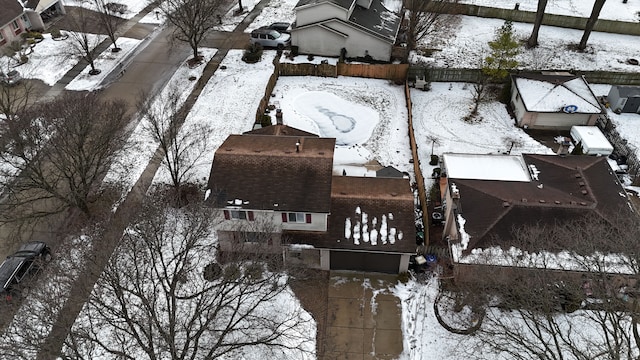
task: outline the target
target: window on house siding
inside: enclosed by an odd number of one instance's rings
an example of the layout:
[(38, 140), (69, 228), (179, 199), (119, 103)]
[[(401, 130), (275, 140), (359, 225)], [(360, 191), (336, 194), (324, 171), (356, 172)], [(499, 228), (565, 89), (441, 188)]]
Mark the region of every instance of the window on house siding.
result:
[(245, 220), (254, 221), (254, 212), (252, 211), (238, 210), (224, 210), (224, 216), (226, 220)]
[(0, 30), (0, 45), (4, 44), (5, 42), (5, 40), (2, 30)]
[(21, 31), (21, 29), (17, 21), (18, 20), (14, 20), (11, 24), (11, 28), (14, 30), (15, 34), (19, 34)]
[(293, 212), (289, 212), (291, 213), (282, 213), (282, 222), (303, 223), (311, 223), (311, 214), (305, 213)]

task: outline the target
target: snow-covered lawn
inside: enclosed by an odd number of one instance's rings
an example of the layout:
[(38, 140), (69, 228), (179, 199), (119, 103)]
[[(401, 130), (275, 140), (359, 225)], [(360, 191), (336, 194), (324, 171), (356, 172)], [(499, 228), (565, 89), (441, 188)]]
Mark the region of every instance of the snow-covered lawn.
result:
[[(640, 2), (632, 0), (626, 2), (619, 0), (614, 1), (606, 1), (601, 11), (599, 18), (603, 19), (636, 22), (640, 21), (640, 16), (638, 13), (640, 10)], [(545, 9), (545, 13), (563, 15), (583, 17), (589, 17), (594, 4), (594, 0), (549, 0)], [(536, 12), (538, 0), (461, 0), (462, 3), (499, 8), (510, 9), (514, 9), (516, 3), (519, 3), (519, 10)]]
[(413, 122), (421, 169), (427, 183), (425, 185), (428, 191), (431, 185), (430, 176), (435, 166), (429, 165), (432, 143), (429, 138), (434, 136), (438, 139), (433, 148), (434, 154), (441, 155), (446, 152), (479, 154), (500, 153), (507, 151), (509, 147), (507, 139), (518, 139), (523, 145), (512, 149), (511, 154), (530, 153), (553, 154), (552, 150), (532, 138), (520, 128), (516, 127), (514, 121), (507, 112), (505, 105), (496, 101), (482, 103), (479, 108), (479, 120), (468, 122), (463, 119), (470, 111), (473, 105), (472, 94), (472, 85), (463, 83), (432, 83), (432, 91), (411, 90)]
[[(144, 118), (139, 121), (129, 137), (127, 146), (133, 150), (125, 154), (114, 163), (104, 179), (105, 184), (118, 185), (124, 189), (121, 200), (125, 200), (124, 199), (148, 165), (159, 144), (154, 140), (146, 129), (149, 125), (147, 119)], [(216, 53), (218, 49), (212, 49), (202, 48), (199, 53), (204, 57), (203, 63), (196, 67), (190, 68), (185, 61), (178, 69), (154, 101), (154, 106), (159, 106), (159, 103), (169, 99), (172, 93), (179, 89), (181, 96), (178, 103), (182, 105), (198, 81), (187, 80), (191, 77), (199, 78), (204, 70), (206, 64)]]
[[(189, 181), (204, 185), (208, 180), (215, 151), (230, 134), (238, 134), (251, 130), (255, 121), (255, 115), (260, 101), (265, 93), (266, 84), (274, 70), (272, 60), (276, 54), (275, 50), (265, 51), (261, 61), (255, 64), (247, 64), (241, 60), (243, 52), (242, 50), (231, 50), (221, 63), (219, 68), (214, 74), (201, 93), (186, 119), (183, 128), (188, 129), (195, 123), (206, 124), (209, 128), (206, 151), (201, 157), (201, 161), (196, 165)], [(157, 173), (154, 182), (159, 183), (170, 183), (170, 177), (167, 171), (161, 167)]]
[(270, 103), (282, 109), (284, 124), (326, 137), (336, 137), (336, 148), (334, 158), (334, 174), (342, 174), (344, 169), (349, 176), (375, 176), (375, 172), (365, 169), (364, 165), (374, 160), (385, 166), (391, 165), (402, 171), (413, 173), (412, 166), (409, 162), (411, 156), (407, 128), (407, 111), (403, 88), (385, 80), (343, 77), (333, 78), (305, 77), (293, 77), (281, 76), (278, 80)]
[[(587, 51), (579, 52), (569, 49), (567, 45), (580, 43), (583, 31), (579, 30), (542, 26), (539, 35), (539, 47), (529, 50), (523, 49), (517, 57), (520, 67), (527, 69), (598, 70), (632, 72), (640, 72), (640, 66), (626, 64), (629, 58), (638, 58), (640, 53), (640, 37), (636, 36), (593, 32), (589, 38)], [(421, 46), (435, 50), (431, 57), (415, 56), (413, 62), (423, 61), (429, 63), (436, 67), (467, 68), (478, 68), (481, 60), (489, 54), (488, 42), (494, 39), (496, 29), (503, 25), (504, 20), (464, 16), (459, 16), (452, 19), (448, 27), (440, 29), (436, 35), (427, 37)], [(525, 23), (512, 23), (517, 37), (526, 41), (534, 25)]]
[[(32, 53), (28, 55), (28, 62), (16, 67), (23, 77), (29, 79), (40, 79), (47, 85), (52, 86), (58, 81), (81, 60), (79, 57), (68, 55), (76, 52), (72, 50), (71, 35), (65, 40), (53, 40), (50, 34), (43, 34), (44, 40), (36, 44)], [(0, 57), (0, 68), (5, 69), (16, 65), (8, 56)], [(102, 35), (87, 34), (89, 43), (97, 43), (106, 37)]]
[[(114, 13), (113, 16), (118, 16), (125, 19), (131, 19), (147, 6), (150, 1), (144, 0), (122, 0), (118, 1), (113, 1), (113, 3), (117, 3), (126, 5), (126, 11), (122, 14), (118, 13)], [(64, 6), (72, 6), (85, 8), (93, 11), (97, 11), (97, 7), (94, 1), (80, 0), (64, 0)], [(112, 1), (105, 1), (105, 3), (109, 3)]]
[(100, 54), (94, 62), (95, 67), (101, 71), (98, 75), (89, 75), (91, 68), (89, 65), (65, 87), (65, 89), (81, 91), (86, 90), (92, 91), (97, 89), (102, 81), (113, 71), (125, 69), (117, 64), (130, 54), (135, 51), (136, 47), (141, 43), (141, 40), (121, 37), (117, 39), (116, 44), (121, 50), (118, 52), (112, 52), (112, 45)]

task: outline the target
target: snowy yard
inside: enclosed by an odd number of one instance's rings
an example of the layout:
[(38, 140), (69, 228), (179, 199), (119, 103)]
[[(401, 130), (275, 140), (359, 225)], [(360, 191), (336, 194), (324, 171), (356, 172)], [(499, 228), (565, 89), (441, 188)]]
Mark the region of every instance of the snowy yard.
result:
[[(538, 40), (539, 47), (527, 50), (522, 47), (517, 59), (521, 68), (530, 69), (584, 70), (585, 71), (600, 70), (630, 72), (640, 72), (640, 66), (627, 64), (628, 58), (637, 58), (640, 51), (640, 37), (636, 36), (593, 32), (588, 40), (587, 51), (579, 52), (568, 49), (568, 45), (579, 43), (584, 31), (546, 26), (541, 26)], [(496, 29), (503, 25), (504, 20), (464, 16), (453, 17), (449, 26), (440, 30), (433, 36), (426, 38), (421, 46), (434, 50), (431, 57), (415, 56), (412, 61), (429, 63), (437, 67), (466, 68), (478, 68), (480, 61), (490, 54), (488, 42), (494, 39)], [(530, 36), (533, 25), (525, 23), (512, 23), (516, 37), (524, 41)]]
[(375, 176), (375, 171), (368, 170), (363, 166), (375, 160), (382, 166), (392, 165), (401, 171), (413, 173), (413, 168), (409, 161), (411, 157), (407, 129), (407, 113), (403, 87), (384, 80), (342, 77), (334, 78), (304, 77), (292, 77), (280, 76), (277, 82), (271, 103), (282, 109), (284, 124), (326, 137), (336, 137), (336, 147), (334, 161), (334, 175), (342, 174), (343, 170), (350, 176)]

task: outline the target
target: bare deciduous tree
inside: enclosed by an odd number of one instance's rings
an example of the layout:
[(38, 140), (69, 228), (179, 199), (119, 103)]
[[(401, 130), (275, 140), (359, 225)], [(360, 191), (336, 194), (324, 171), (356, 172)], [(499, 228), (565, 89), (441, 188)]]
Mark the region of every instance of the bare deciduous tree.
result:
[(70, 17), (68, 20), (75, 31), (68, 32), (69, 37), (68, 39), (69, 47), (65, 55), (68, 57), (78, 57), (85, 61), (91, 68), (89, 75), (98, 75), (101, 71), (95, 67), (95, 61), (98, 55), (96, 48), (99, 45), (100, 41), (99, 37), (91, 35), (89, 30), (91, 25), (95, 20), (86, 9), (79, 7), (76, 16)]
[(232, 357), (242, 351), (267, 352), (269, 358), (290, 358), (305, 359), (314, 349), (314, 342), (306, 332), (313, 319), (297, 305), (281, 303), (289, 292), (287, 275), (276, 270), (277, 266), (258, 254), (235, 257), (233, 262), (223, 264), (216, 261), (216, 247), (212, 239), (213, 217), (210, 210), (198, 204), (175, 209), (157, 203), (144, 206), (139, 217), (125, 235), (99, 280), (84, 309), (66, 341), (64, 353), (66, 359), (89, 359), (101, 356), (131, 359), (214, 359), (226, 355)]
[[(640, 300), (637, 296), (640, 284), (640, 247), (637, 241), (640, 231), (636, 217), (626, 209), (621, 209), (622, 216), (612, 222), (593, 217), (548, 226), (538, 225), (514, 229), (513, 249), (504, 254), (512, 264), (513, 270), (488, 266), (471, 281), (462, 281), (461, 298), (465, 299), (464, 294), (473, 294), (465, 305), (476, 309), (484, 301), (485, 313), (481, 326), (472, 329), (475, 344), (515, 359), (635, 359), (640, 355), (639, 348), (640, 342), (638, 318), (640, 314)], [(491, 263), (497, 255), (488, 251), (484, 261)], [(449, 313), (458, 314), (460, 309), (449, 306)]]
[(514, 136), (506, 136), (502, 138), (502, 139), (505, 144), (508, 148), (506, 152), (508, 154), (510, 154), (514, 147), (517, 148), (524, 146), (524, 142), (521, 138)]
[(194, 61), (199, 59), (198, 48), (206, 33), (219, 24), (219, 15), (224, 9), (222, 8), (223, 0), (169, 0), (162, 3), (161, 8), (162, 13), (166, 16), (167, 21), (175, 27), (173, 34), (174, 39), (189, 44), (193, 52), (193, 57)]
[(87, 216), (91, 216), (90, 204), (100, 196), (97, 189), (111, 162), (119, 152), (124, 150), (125, 144), (124, 129), (129, 120), (125, 117), (125, 107), (120, 101), (102, 102), (96, 93), (69, 93), (52, 101), (34, 106), (2, 124), (4, 147), (0, 157), (5, 164), (0, 171), (4, 188), (3, 213), (5, 221), (16, 220), (20, 217), (31, 218), (59, 213), (68, 209), (78, 209)]
[(527, 41), (527, 48), (533, 48), (538, 46), (538, 38), (539, 30), (543, 20), (547, 3), (547, 0), (538, 0), (537, 6), (536, 17), (534, 22), (534, 26), (531, 34)]
[(104, 0), (93, 0), (94, 4), (97, 8), (99, 25), (102, 29), (107, 35), (111, 41), (113, 45), (113, 51), (118, 52), (120, 49), (116, 44), (117, 37), (116, 32), (119, 26), (124, 23), (124, 19), (117, 16), (114, 16), (108, 3)]
[(425, 0), (408, 0), (403, 3), (408, 12), (407, 18), (409, 23), (407, 34), (407, 44), (409, 49), (415, 49), (418, 42), (440, 27), (445, 26), (452, 16), (447, 12), (452, 12), (459, 0), (445, 0), (441, 1)]
[(583, 35), (577, 48), (582, 51), (586, 49), (587, 42), (593, 29), (594, 28), (606, 0), (596, 0), (592, 9), (591, 14), (585, 25), (585, 29)]
[(37, 96), (35, 88), (31, 82), (21, 81), (21, 82), (12, 86), (0, 86), (0, 116), (9, 121), (15, 120), (16, 114), (26, 111), (27, 106), (31, 104), (33, 99), (38, 97)]
[(139, 104), (139, 112), (146, 122), (145, 131), (158, 143), (164, 159), (162, 163), (170, 175), (171, 179), (178, 201), (180, 201), (182, 187), (188, 180), (194, 168), (204, 156), (206, 149), (206, 140), (210, 133), (210, 129), (207, 125), (192, 123), (184, 124), (186, 114), (181, 97), (183, 93), (177, 88), (173, 88), (155, 98), (142, 95)]

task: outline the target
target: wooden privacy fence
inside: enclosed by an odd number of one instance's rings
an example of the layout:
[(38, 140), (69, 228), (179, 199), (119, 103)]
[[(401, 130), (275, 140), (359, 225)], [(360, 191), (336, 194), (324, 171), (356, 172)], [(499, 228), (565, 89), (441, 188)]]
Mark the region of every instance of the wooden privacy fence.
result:
[[(426, 74), (428, 75), (428, 80), (434, 82), (477, 82), (480, 76), (480, 69), (450, 68), (431, 68), (414, 66), (408, 68), (407, 75), (408, 79), (421, 78)], [(640, 72), (622, 72), (600, 71), (578, 71), (578, 72), (566, 70), (526, 70), (526, 72), (555, 72), (570, 72), (579, 74), (584, 76), (589, 83), (598, 84), (635, 85), (640, 85)]]
[(392, 80), (398, 82), (404, 82), (406, 78), (409, 65), (407, 64), (357, 64), (337, 63), (337, 74), (342, 76), (371, 78)]
[(274, 67), (274, 71), (270, 77), (265, 89), (265, 93), (259, 104), (256, 114), (256, 123), (261, 123), (264, 115), (268, 106), (271, 95), (276, 84), (279, 74), (279, 69), (281, 65), (279, 62), (279, 57), (277, 54), (273, 61)]
[(411, 150), (412, 152), (413, 163), (414, 167), (415, 179), (418, 191), (418, 196), (420, 200), (420, 205), (422, 212), (422, 218), (424, 229), (424, 245), (429, 246), (429, 219), (428, 214), (426, 192), (424, 178), (421, 172), (417, 148), (412, 120), (412, 105), (410, 93), (410, 89), (407, 83), (405, 81), (404, 90), (408, 112), (408, 130)]
[(339, 63), (337, 65), (323, 64), (295, 63), (280, 63), (279, 76), (310, 76), (333, 77), (341, 76), (358, 77), (381, 79), (386, 79), (400, 82), (404, 82), (409, 68), (409, 64), (361, 64)]
[(280, 63), (279, 72), (280, 76), (308, 76), (331, 77), (337, 77), (337, 67), (333, 65), (327, 64), (319, 64), (301, 63), (297, 64), (291, 63)]

